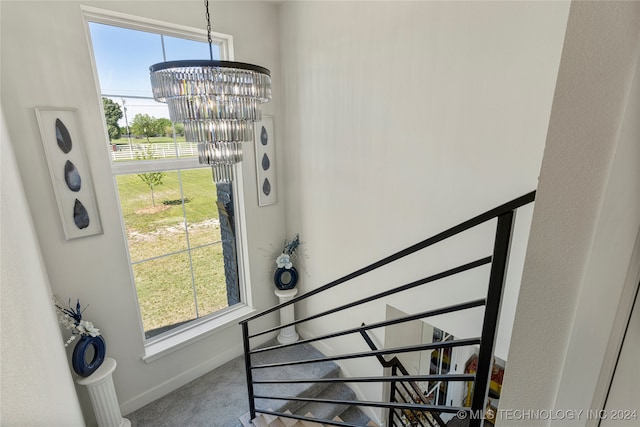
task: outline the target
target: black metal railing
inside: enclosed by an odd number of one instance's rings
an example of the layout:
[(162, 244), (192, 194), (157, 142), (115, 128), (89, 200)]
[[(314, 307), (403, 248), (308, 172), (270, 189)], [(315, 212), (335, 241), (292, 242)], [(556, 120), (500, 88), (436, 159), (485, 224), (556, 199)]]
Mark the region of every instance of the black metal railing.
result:
[[(352, 405), (362, 407), (382, 408), (389, 411), (388, 427), (410, 425), (429, 427), (445, 425), (440, 417), (445, 414), (467, 413), (470, 427), (482, 427), (484, 419), (483, 415), (489, 388), (494, 347), (515, 211), (519, 208), (534, 201), (535, 191), (488, 211), (369, 265), (284, 303), (261, 312), (240, 322), (243, 334), (250, 413), (251, 420), (259, 413), (346, 427), (360, 427), (356, 425), (337, 421), (317, 419), (256, 407), (256, 399), (305, 403)], [(436, 274), (323, 311), (279, 326), (250, 333), (249, 324), (287, 306), (311, 298), (352, 280), (496, 218), (497, 222), (492, 254)], [(464, 272), (489, 264), (490, 268), (486, 298), (478, 299), (437, 309), (411, 314), (398, 318), (345, 329), (287, 344), (252, 349), (250, 340), (292, 326), (318, 319), (425, 285)], [(378, 349), (368, 337), (366, 331), (445, 314), (458, 312), (484, 306), (484, 311), (481, 336), (390, 348)], [(262, 384), (335, 383), (365, 383), (389, 383), (391, 392), (389, 396), (378, 401), (325, 399), (311, 397), (257, 394), (254, 386)], [(395, 355), (406, 353), (459, 347), (476, 345), (479, 351), (476, 374), (410, 375)], [(254, 380), (255, 371), (314, 364), (332, 361), (356, 360), (374, 357), (386, 368), (390, 368), (390, 375), (338, 378), (285, 378)], [(300, 360), (256, 364), (251, 361), (256, 356), (277, 350), (344, 336), (360, 333), (370, 347), (368, 351), (331, 355)], [(416, 384), (420, 381), (464, 381), (473, 383), (471, 407), (430, 404)], [(409, 419), (410, 424), (398, 421)]]
[[(448, 381), (473, 381), (473, 375), (448, 375), (412, 376), (399, 359), (395, 356), (388, 360), (381, 356), (377, 356), (378, 361), (383, 368), (390, 368), (392, 377), (404, 380), (400, 381), (395, 381), (390, 383), (389, 402), (414, 403), (424, 405), (428, 405), (429, 403), (416, 381), (419, 378), (429, 378), (430, 380), (439, 381), (443, 380)], [(433, 413), (428, 411), (398, 410), (390, 410), (388, 417), (388, 426), (396, 425), (396, 421), (402, 426), (407, 426), (418, 425), (421, 427), (446, 427), (446, 425), (438, 413)], [(369, 335), (363, 330), (361, 334), (365, 341), (372, 351), (377, 351), (378, 349)], [(363, 322), (362, 326), (366, 326)]]

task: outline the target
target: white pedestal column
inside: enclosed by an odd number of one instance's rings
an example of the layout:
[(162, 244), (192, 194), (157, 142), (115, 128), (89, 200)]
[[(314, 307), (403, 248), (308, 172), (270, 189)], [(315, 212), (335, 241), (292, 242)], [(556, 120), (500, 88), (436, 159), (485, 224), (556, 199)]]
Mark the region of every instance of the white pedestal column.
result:
[[(277, 337), (277, 341), (282, 344), (286, 344), (296, 342), (299, 338), (294, 325), (280, 329), (279, 335)], [(280, 309), (280, 321), (281, 325), (287, 324), (295, 321), (294, 305), (292, 304)], [(280, 304), (284, 303), (291, 300), (297, 295), (298, 291), (296, 288), (288, 290), (275, 289), (275, 294), (279, 299)]]
[(107, 357), (99, 368), (92, 374), (85, 378), (78, 379), (77, 383), (87, 387), (99, 427), (127, 427), (131, 425), (129, 420), (122, 417), (119, 406), (112, 377), (112, 374), (115, 369), (117, 364), (115, 360)]

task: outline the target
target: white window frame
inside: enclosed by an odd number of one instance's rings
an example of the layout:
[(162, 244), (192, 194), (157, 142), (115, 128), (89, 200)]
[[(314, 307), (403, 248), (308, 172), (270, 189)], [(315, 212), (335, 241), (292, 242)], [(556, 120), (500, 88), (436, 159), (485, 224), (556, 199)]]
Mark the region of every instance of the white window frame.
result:
[[(148, 363), (189, 345), (228, 327), (235, 325), (241, 320), (255, 313), (251, 296), (249, 284), (248, 243), (246, 233), (245, 207), (243, 194), (242, 164), (237, 164), (233, 183), (238, 277), (241, 302), (212, 314), (196, 319), (156, 337), (145, 339), (143, 326), (138, 301), (128, 244), (125, 244), (129, 263), (131, 282), (136, 300), (140, 329), (144, 344), (144, 355), (142, 359)], [(204, 42), (208, 42), (206, 31), (180, 25), (93, 7), (81, 5), (88, 45), (90, 52), (98, 99), (102, 97), (90, 33), (89, 23), (92, 22)], [(169, 170), (203, 168), (196, 158), (179, 158), (167, 160), (145, 161), (112, 162), (113, 181), (116, 192), (123, 238), (127, 242), (126, 231), (116, 179), (116, 175), (155, 171), (160, 169)], [(234, 60), (232, 35), (212, 32), (212, 42), (219, 47), (221, 60)], [(107, 142), (107, 130), (105, 125), (104, 134)], [(104, 116), (102, 102), (100, 102), (101, 112)]]

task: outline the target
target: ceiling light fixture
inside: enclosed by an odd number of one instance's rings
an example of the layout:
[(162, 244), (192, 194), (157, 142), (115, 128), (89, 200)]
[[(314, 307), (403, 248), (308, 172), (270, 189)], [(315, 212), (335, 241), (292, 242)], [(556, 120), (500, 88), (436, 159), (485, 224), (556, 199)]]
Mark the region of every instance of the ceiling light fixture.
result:
[(261, 104), (271, 100), (271, 84), (270, 71), (264, 67), (240, 62), (213, 60), (211, 29), (208, 0), (205, 0), (208, 39), (210, 55), (210, 60), (184, 60), (163, 62), (150, 66), (150, 75), (154, 100), (167, 103), (171, 121), (184, 123), (186, 141), (198, 143), (199, 163), (212, 165), (215, 182), (231, 182), (234, 177), (234, 164), (242, 161), (242, 142), (253, 140), (253, 123), (261, 119)]

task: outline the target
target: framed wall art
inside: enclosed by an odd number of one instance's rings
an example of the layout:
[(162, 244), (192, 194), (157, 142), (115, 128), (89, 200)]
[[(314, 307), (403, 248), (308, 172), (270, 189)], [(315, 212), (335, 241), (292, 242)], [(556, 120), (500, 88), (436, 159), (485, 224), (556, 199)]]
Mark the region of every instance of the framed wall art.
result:
[(263, 116), (262, 120), (255, 123), (254, 136), (254, 142), (256, 154), (256, 158), (258, 197), (258, 206), (265, 206), (274, 204), (277, 199), (275, 153), (274, 120), (272, 116)]
[(102, 233), (102, 227), (89, 166), (84, 149), (85, 141), (78, 126), (77, 109), (37, 107), (35, 111), (41, 134), (42, 140), (65, 237), (68, 240)]

